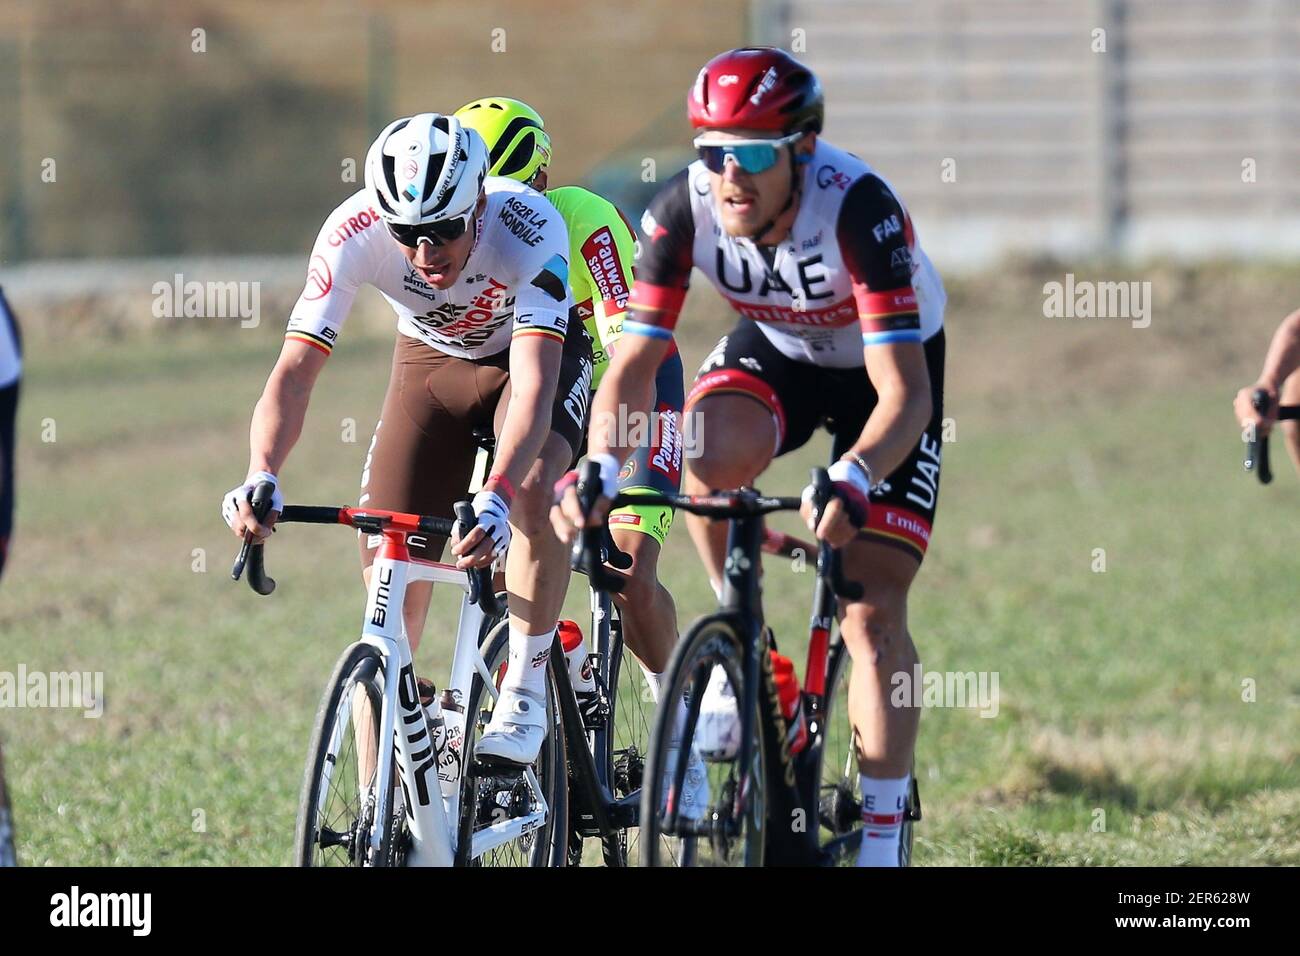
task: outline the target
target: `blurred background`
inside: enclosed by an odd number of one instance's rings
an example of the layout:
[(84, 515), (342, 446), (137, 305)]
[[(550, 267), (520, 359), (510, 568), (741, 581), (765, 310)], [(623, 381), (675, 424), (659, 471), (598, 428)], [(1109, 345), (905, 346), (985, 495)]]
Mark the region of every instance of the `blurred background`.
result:
[[(1277, 448), (1278, 481), (1265, 491), (1244, 475), (1230, 397), (1255, 378), (1276, 323), (1300, 302), (1299, 7), (1284, 0), (723, 0), (695, 3), (222, 0), (12, 0), (0, 6), (0, 281), (26, 331), (26, 375), (19, 415), (18, 519), (0, 599), (0, 670), (103, 672), (105, 715), (87, 720), (74, 710), (0, 710), (22, 863), (286, 863), (310, 721), (334, 659), (355, 634), (362, 597), (351, 536), (311, 528), (278, 535), (268, 561), (282, 589), (262, 600), (225, 575), (236, 544), (217, 518), (218, 498), (245, 473), (248, 424), (324, 216), (361, 184), (358, 166), (375, 133), (391, 118), (495, 94), (522, 97), (542, 112), (556, 148), (551, 183), (583, 183), (617, 201), (631, 219), (691, 154), (683, 101), (699, 67), (716, 52), (753, 41), (784, 46), (820, 73), (828, 100), (827, 140), (861, 154), (896, 186), (949, 289), (946, 415), (952, 419), (933, 545), (915, 589), (910, 624), (927, 669), (1000, 673), (999, 716), (939, 708), (924, 713), (917, 767), (927, 816), (917, 833), (918, 864), (1300, 863), (1300, 667), (1294, 599), (1297, 480)], [(365, 291), (317, 390), (306, 431), (282, 477), (298, 503), (350, 503), (386, 383), (394, 320), (377, 293)], [(1148, 283), (1151, 321), (1048, 318), (1044, 285), (1077, 281)], [(257, 319), (158, 317), (156, 283), (241, 282), (258, 291)], [(696, 282), (680, 327), (689, 371), (734, 320), (705, 283)], [(712, 600), (685, 533), (673, 534), (666, 563), (684, 626)], [(778, 637), (806, 627), (808, 578), (778, 563), (768, 568)], [(818, 441), (765, 476), (764, 490), (793, 494), (827, 449)], [(435, 605), (420, 669), (444, 673), (450, 600)], [(569, 612), (580, 620), (585, 600), (575, 584)]]

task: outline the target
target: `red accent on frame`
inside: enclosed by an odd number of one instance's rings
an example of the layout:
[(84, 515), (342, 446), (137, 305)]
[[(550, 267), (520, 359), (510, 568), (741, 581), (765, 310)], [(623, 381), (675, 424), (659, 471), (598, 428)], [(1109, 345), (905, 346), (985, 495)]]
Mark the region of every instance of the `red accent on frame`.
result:
[(806, 669), (804, 690), (815, 697), (820, 701), (824, 699), (829, 636), (828, 629), (814, 625), (811, 630)]
[(405, 537), (405, 532), (385, 529), (383, 533), (384, 540), (377, 554), (377, 558), (385, 558), (405, 562), (410, 562), (410, 556)]

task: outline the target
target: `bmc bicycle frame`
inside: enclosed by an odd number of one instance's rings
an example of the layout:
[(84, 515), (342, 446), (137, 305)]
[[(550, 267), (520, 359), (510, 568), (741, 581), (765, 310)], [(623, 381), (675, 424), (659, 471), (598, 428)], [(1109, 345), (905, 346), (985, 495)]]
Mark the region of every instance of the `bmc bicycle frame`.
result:
[[(454, 698), (464, 701), (476, 670), (495, 699), (496, 687), (478, 648), (485, 618), (481, 609), (467, 600), (469, 586), (464, 572), (449, 565), (410, 558), (403, 531), (384, 530), (382, 543), (372, 566), (361, 641), (376, 648), (382, 656), (384, 673), (379, 740), (392, 739), (396, 766), (403, 790), (407, 825), (410, 838), (407, 863), (412, 866), (452, 866), (457, 847), (460, 810), (460, 787), (444, 799), (439, 785), (438, 760), (419, 700), (402, 612), (407, 584), (415, 580), (455, 585), (467, 595), (462, 602), (448, 687)], [(540, 827), (549, 811), (532, 769), (524, 772), (541, 808), (527, 815), (495, 823), (474, 833), (471, 858)], [(376, 775), (376, 821), (385, 819), (393, 793), (390, 761), (381, 758)], [(376, 826), (370, 835), (371, 848), (378, 853), (385, 834)], [(469, 755), (462, 751), (460, 773), (462, 777)]]

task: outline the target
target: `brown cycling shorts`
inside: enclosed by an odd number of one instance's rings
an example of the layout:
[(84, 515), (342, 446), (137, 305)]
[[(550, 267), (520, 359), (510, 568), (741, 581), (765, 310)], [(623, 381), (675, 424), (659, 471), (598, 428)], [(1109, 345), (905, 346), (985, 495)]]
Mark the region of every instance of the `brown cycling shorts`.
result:
[[(451, 518), (454, 502), (466, 499), (477, 450), (474, 430), (495, 431), (509, 381), (509, 350), (475, 361), (446, 355), (419, 341), (399, 334), (394, 352), (389, 385), (362, 473), (359, 506)], [(591, 344), (581, 322), (571, 321), (564, 345), (558, 385), (551, 413), (552, 431), (562, 436), (573, 449), (581, 449), (586, 423), (592, 362)], [(408, 544), (412, 557), (439, 561), (446, 539), (410, 535)], [(359, 534), (363, 568), (371, 565), (378, 542)]]

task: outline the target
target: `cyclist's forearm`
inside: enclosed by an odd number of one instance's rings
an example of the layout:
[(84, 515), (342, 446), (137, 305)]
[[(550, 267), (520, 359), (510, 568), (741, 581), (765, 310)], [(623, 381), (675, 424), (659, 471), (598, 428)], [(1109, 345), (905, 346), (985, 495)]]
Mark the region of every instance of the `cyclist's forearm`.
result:
[[(532, 466), (536, 462), (551, 430), (551, 414), (558, 385), (562, 347), (560, 343), (543, 336), (519, 336), (512, 342), (510, 361), (511, 394), (497, 442), (497, 452), (492, 469), (493, 475), (503, 475), (508, 485), (506, 498), (511, 497), (522, 484)], [(485, 490), (495, 490), (495, 482), (485, 482)]]
[(1271, 341), (1259, 382), (1266, 385), (1275, 392), (1279, 390), (1283, 382), (1300, 368), (1300, 309), (1285, 317)]
[(930, 421), (932, 410), (929, 390), (909, 386), (882, 390), (876, 407), (872, 412), (852, 450), (866, 461), (875, 481), (880, 481), (897, 469), (907, 458)]
[(265, 471), (278, 475), (290, 451), (300, 437), (314, 384), (328, 357), (302, 342), (287, 340), (268, 379), (262, 395), (255, 407), (250, 428), (250, 461), (249, 472)]
[[(650, 440), (649, 415), (653, 407), (655, 373), (667, 348), (655, 340), (632, 335), (621, 340), (619, 353), (613, 358), (593, 401), (587, 454), (608, 454), (623, 462), (635, 447), (632, 439)], [(641, 428), (633, 427), (638, 421), (646, 424)]]
[(311, 389), (291, 380), (272, 378), (255, 407), (250, 428), (250, 449), (249, 474), (258, 471), (265, 471), (278, 475), (289, 454), (301, 435), (309, 402)]

